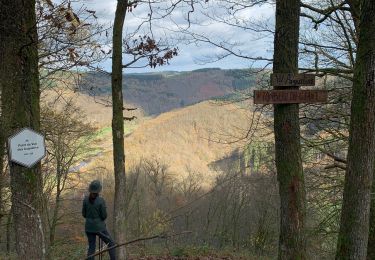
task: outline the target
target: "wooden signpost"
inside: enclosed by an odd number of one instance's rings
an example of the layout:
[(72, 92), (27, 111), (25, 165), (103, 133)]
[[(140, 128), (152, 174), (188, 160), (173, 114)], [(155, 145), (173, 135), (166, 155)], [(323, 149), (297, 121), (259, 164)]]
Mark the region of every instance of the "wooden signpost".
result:
[[(304, 103), (326, 103), (328, 99), (328, 90), (309, 90), (289, 89), (284, 90), (254, 90), (254, 104), (281, 104)], [(275, 73), (277, 74), (271, 74), (271, 86), (315, 86), (315, 75), (307, 74)]]
[(309, 74), (302, 74), (282, 73), (273, 73), (275, 74), (271, 74), (271, 85), (274, 86), (314, 86), (315, 84), (315, 75)]
[(287, 104), (296, 103), (322, 103), (327, 102), (327, 91), (323, 90), (261, 90), (255, 91), (254, 100), (254, 104), (276, 104), (283, 103)]

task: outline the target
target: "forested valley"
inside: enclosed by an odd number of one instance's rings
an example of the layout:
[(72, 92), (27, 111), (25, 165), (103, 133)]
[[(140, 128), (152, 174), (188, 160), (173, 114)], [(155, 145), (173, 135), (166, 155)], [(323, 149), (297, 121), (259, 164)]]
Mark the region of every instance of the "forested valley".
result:
[(90, 0), (0, 0), (0, 259), (197, 259), (360, 259), (375, 259), (375, 185), (373, 181), (375, 167), (375, 0), (204, 0), (113, 0), (106, 2)]

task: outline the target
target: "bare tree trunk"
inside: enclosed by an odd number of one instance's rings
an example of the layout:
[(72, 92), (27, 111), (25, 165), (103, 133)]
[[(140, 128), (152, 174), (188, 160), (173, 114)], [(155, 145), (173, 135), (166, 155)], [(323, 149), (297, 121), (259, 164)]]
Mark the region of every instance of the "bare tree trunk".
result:
[(375, 62), (375, 1), (371, 0), (363, 0), (361, 3), (361, 9), (359, 29), (359, 41), (356, 62), (354, 67), (353, 94), (351, 109), (351, 120), (349, 136), (349, 145), (343, 199), (340, 228), (336, 255), (336, 259), (366, 259), (369, 230), (369, 224), (371, 193), (374, 169), (375, 157)]
[[(0, 73), (0, 81), (2, 92), (5, 122), (9, 128), (9, 133), (14, 133), (25, 126), (39, 131), (40, 115), (39, 100), (40, 96), (38, 68), (37, 36), (35, 10), (35, 0), (24, 1), (20, 0), (1, 0), (0, 5), (1, 14), (0, 21), (0, 58), (1, 62)], [(13, 221), (15, 230), (16, 248), (19, 259), (45, 259), (44, 229), (42, 223), (42, 183), (40, 163), (30, 169), (11, 163), (10, 165)]]
[[(5, 157), (5, 148), (6, 140), (5, 138), (6, 134), (6, 130), (3, 123), (3, 115), (0, 111), (0, 225), (1, 223), (6, 211), (5, 208), (5, 188), (5, 171), (4, 167)], [(0, 102), (1, 107), (2, 102), (0, 100)], [(0, 99), (2, 97), (0, 93)], [(0, 234), (0, 240), (2, 236)], [(0, 92), (1, 94), (1, 89)]]
[[(7, 130), (4, 123), (4, 112), (3, 114), (4, 106), (2, 91), (3, 86), (0, 82), (0, 225), (2, 222), (2, 220), (5, 214), (5, 188), (5, 171), (4, 167), (5, 167), (6, 146), (6, 142)], [(1, 234), (0, 237), (1, 239)]]
[(375, 183), (373, 180), (372, 188), (372, 192), (370, 208), (370, 214), (369, 229), (368, 248), (367, 255), (367, 259), (375, 259)]
[[(280, 198), (280, 225), (279, 248), (278, 259), (306, 259), (306, 250), (304, 229), (305, 223), (305, 192), (301, 153), (300, 139), (299, 108), (299, 104), (275, 104), (274, 109), (275, 154)], [(274, 44), (274, 54), (273, 73), (298, 73), (298, 53), (299, 31), (300, 0), (278, 0), (276, 3), (276, 30)], [(291, 89), (294, 87), (275, 87), (275, 89)]]
[[(124, 243), (126, 236), (125, 237), (126, 225), (125, 219), (126, 213), (126, 186), (125, 163), (124, 138), (123, 98), (122, 87), (122, 42), (123, 28), (128, 2), (123, 0), (118, 0), (116, 10), (113, 31), (113, 45), (112, 68), (112, 91), (113, 113), (112, 125), (113, 145), (114, 172), (115, 178), (114, 214), (114, 238), (116, 243)], [(118, 247), (116, 252), (118, 259), (125, 259), (126, 257), (125, 247)]]
[(49, 233), (49, 248), (52, 249), (53, 245), (54, 247), (55, 239), (55, 235), (59, 217), (61, 200), (61, 195), (60, 180), (58, 180), (56, 196), (55, 201), (55, 206), (53, 210), (52, 216)]

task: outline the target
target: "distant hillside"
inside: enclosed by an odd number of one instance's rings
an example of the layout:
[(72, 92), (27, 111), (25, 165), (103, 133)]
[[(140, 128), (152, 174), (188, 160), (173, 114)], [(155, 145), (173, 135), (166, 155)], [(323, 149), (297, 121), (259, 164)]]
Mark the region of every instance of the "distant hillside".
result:
[[(161, 162), (167, 164), (171, 173), (178, 179), (186, 177), (189, 171), (195, 174), (201, 174), (202, 182), (209, 184), (216, 176), (215, 171), (209, 166), (218, 160), (230, 156), (241, 147), (242, 143), (226, 144), (222, 143), (226, 141), (233, 140), (233, 136), (243, 136), (248, 126), (249, 107), (243, 108), (233, 105), (221, 105), (206, 101), (198, 104), (164, 113), (154, 118), (139, 123), (125, 139), (126, 155), (127, 167), (129, 168), (143, 158), (156, 158)], [(106, 169), (111, 173), (113, 168), (112, 161), (111, 131), (108, 131), (106, 135), (103, 135), (100, 143), (100, 147), (104, 148), (100, 156), (94, 159), (88, 166), (91, 173), (93, 169)]]
[[(68, 100), (72, 100), (74, 105), (81, 109), (85, 117), (92, 123), (97, 127), (101, 128), (110, 126), (112, 118), (112, 107), (106, 104), (96, 97), (92, 97), (85, 94), (79, 92), (75, 92), (68, 88), (60, 87), (56, 87), (54, 88), (50, 88), (43, 91), (41, 97), (42, 101), (46, 103), (51, 102), (53, 103), (53, 106), (58, 107), (62, 105), (60, 104), (65, 104)], [(144, 116), (144, 111), (140, 107), (137, 110), (125, 113), (128, 117), (136, 116), (138, 121), (143, 120)], [(126, 103), (125, 102), (125, 106), (130, 107), (134, 107), (134, 104)]]
[[(157, 115), (171, 110), (175, 108), (183, 107), (216, 97), (221, 97), (232, 93), (239, 90), (244, 90), (255, 86), (256, 80), (256, 76), (249, 70), (224, 70), (213, 68), (211, 69), (202, 69), (189, 72), (167, 72), (155, 73), (133, 74), (125, 74), (123, 88), (125, 101), (141, 108), (147, 115)], [(111, 81), (108, 75), (93, 73), (88, 73), (83, 75), (80, 85), (82, 91), (91, 95), (107, 96), (111, 93), (110, 90)]]
[[(207, 184), (216, 177), (214, 168), (220, 169), (220, 162), (224, 160), (240, 160), (243, 144), (236, 143), (228, 146), (222, 143), (241, 137), (246, 133), (251, 115), (250, 100), (238, 106), (231, 104), (225, 105), (206, 100), (231, 95), (236, 90), (247, 90), (255, 85), (256, 77), (247, 70), (231, 70), (207, 69), (189, 72), (171, 72), (125, 75), (125, 81), (124, 90), (126, 106), (132, 107), (137, 106), (139, 110), (123, 113), (129, 116), (135, 115), (138, 119), (124, 124), (126, 137), (125, 144), (127, 168), (129, 168), (143, 158), (156, 158), (169, 166), (169, 170), (178, 178), (186, 177), (189, 172), (203, 175), (202, 180)], [(97, 74), (89, 73), (83, 76), (81, 87), (81, 91), (76, 92), (62, 87), (49, 88), (43, 92), (44, 100), (50, 102), (61, 96), (65, 97), (61, 101), (73, 99), (75, 104), (87, 115), (87, 119), (92, 122), (99, 128), (95, 148), (98, 154), (89, 160), (81, 163), (79, 167), (91, 173), (103, 173), (102, 169), (107, 169), (111, 174), (113, 170), (112, 153), (111, 118), (112, 111), (109, 104), (102, 104), (101, 97), (108, 97), (110, 93), (110, 77)], [(92, 96), (87, 95), (88, 91)]]
[[(251, 115), (251, 101), (238, 105), (217, 103), (210, 101), (205, 101), (187, 107), (175, 109), (161, 114), (155, 117), (145, 117), (140, 109), (132, 112), (138, 119), (124, 124), (125, 134), (126, 165), (128, 169), (139, 162), (142, 158), (151, 159), (155, 158), (161, 162), (167, 164), (171, 173), (178, 179), (186, 177), (189, 172), (201, 175), (202, 181), (208, 185), (216, 176), (214, 168), (220, 169), (220, 162), (238, 160), (244, 143), (222, 144), (228, 141), (233, 141), (234, 136), (241, 137), (246, 133)], [(72, 99), (74, 104), (81, 109), (83, 118), (93, 123), (98, 129), (94, 144), (97, 155), (75, 167), (88, 170), (90, 174), (108, 172), (112, 174), (113, 170), (111, 126), (112, 109), (96, 102), (94, 98), (68, 89), (56, 88), (43, 91), (43, 99), (44, 103), (53, 102), (57, 108), (63, 103)], [(88, 178), (94, 178), (91, 174)], [(58, 101), (54, 101), (59, 97)]]

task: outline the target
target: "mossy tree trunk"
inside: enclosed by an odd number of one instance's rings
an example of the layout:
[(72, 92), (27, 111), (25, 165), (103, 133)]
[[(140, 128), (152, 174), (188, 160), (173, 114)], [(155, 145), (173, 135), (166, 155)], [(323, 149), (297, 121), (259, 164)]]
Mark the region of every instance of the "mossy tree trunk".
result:
[(364, 0), (360, 2), (361, 9), (360, 13), (359, 38), (357, 56), (354, 68), (353, 93), (351, 108), (351, 120), (349, 136), (349, 143), (343, 200), (341, 219), (337, 250), (336, 259), (366, 259), (369, 230), (369, 224), (371, 193), (375, 159), (375, 59), (375, 1), (371, 0)]
[[(5, 168), (4, 170), (5, 165), (6, 145), (6, 131), (5, 126), (3, 122), (3, 114), (2, 112), (4, 108), (3, 109), (2, 94), (1, 96), (2, 90), (0, 89), (0, 224), (2, 224), (3, 217), (4, 217), (6, 213), (5, 204), (5, 179), (6, 181), (5, 174)], [(2, 87), (2, 84), (0, 84), (0, 88)], [(0, 235), (0, 240), (2, 237), (2, 235)]]
[[(0, 58), (1, 62), (0, 71), (0, 80), (3, 104), (2, 111), (6, 133), (11, 134), (24, 127), (30, 127), (38, 132), (40, 121), (40, 114), (39, 101), (40, 97), (38, 67), (37, 37), (35, 7), (35, 0), (24, 1), (20, 0), (0, 0)], [(18, 259), (45, 259), (44, 229), (42, 223), (42, 180), (40, 163), (30, 169), (11, 163), (10, 165), (13, 221), (15, 234)]]
[[(280, 198), (280, 229), (278, 259), (306, 259), (306, 252), (304, 228), (305, 222), (305, 189), (301, 155), (299, 113), (299, 104), (275, 104), (274, 109), (275, 156)], [(298, 53), (299, 31), (300, 0), (278, 0), (276, 3), (276, 29), (274, 43), (274, 52), (273, 73), (298, 73)], [(275, 89), (291, 89), (294, 87), (275, 87)]]
[[(122, 70), (122, 45), (123, 27), (128, 5), (128, 1), (118, 0), (116, 10), (113, 31), (113, 43), (112, 66), (112, 91), (113, 113), (112, 125), (113, 145), (114, 172), (115, 180), (114, 213), (114, 238), (116, 243), (121, 243), (125, 242), (126, 220), (125, 221), (126, 211), (126, 185), (125, 162), (124, 137), (123, 99), (122, 84), (123, 79)], [(116, 252), (118, 259), (126, 259), (125, 249), (124, 247), (119, 247)]]

